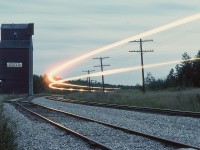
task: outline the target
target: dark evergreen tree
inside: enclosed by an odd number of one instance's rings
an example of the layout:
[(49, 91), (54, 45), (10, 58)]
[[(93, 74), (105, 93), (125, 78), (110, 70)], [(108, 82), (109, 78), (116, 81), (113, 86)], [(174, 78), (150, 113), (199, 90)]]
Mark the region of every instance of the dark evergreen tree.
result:
[(196, 56), (196, 58), (199, 58), (193, 62), (193, 78), (192, 76), (193, 81), (193, 85), (196, 87), (200, 87), (200, 60), (199, 59), (200, 59), (200, 50), (199, 50)]
[(148, 72), (145, 80), (145, 84), (148, 85), (149, 85), (155, 81), (155, 79), (150, 72)]
[[(198, 59), (194, 61), (186, 61), (191, 58), (187, 53), (184, 53), (182, 56), (182, 60), (187, 60), (180, 63), (182, 64), (177, 64), (174, 71), (174, 69), (171, 69), (168, 75), (165, 80), (160, 79), (156, 79), (151, 75), (153, 74), (149, 73), (147, 74), (146, 83), (147, 87), (151, 89), (162, 89), (174, 87), (191, 87), (195, 86), (196, 87), (200, 87), (200, 59)], [(194, 57), (199, 58), (200, 58), (200, 52), (199, 50), (196, 56)]]
[(165, 83), (166, 81), (166, 86), (169, 87), (175, 87), (177, 85), (176, 76), (174, 69), (171, 69), (167, 77)]
[(149, 72), (148, 71), (147, 76), (145, 79), (145, 83), (147, 87), (148, 88), (152, 90), (160, 90), (165, 88), (166, 86), (165, 85), (165, 81), (162, 79), (155, 79), (151, 73)]
[[(193, 62), (191, 61), (183, 61), (181, 64), (176, 66), (176, 70), (178, 83), (180, 86), (188, 86), (186, 87), (192, 86), (192, 82), (193, 70)], [(187, 60), (191, 58), (187, 53), (184, 53), (182, 56), (182, 60)]]
[(47, 83), (45, 81), (45, 77), (40, 75), (41, 76), (35, 75), (33, 75), (33, 90), (34, 94), (36, 94), (44, 92), (48, 87)]

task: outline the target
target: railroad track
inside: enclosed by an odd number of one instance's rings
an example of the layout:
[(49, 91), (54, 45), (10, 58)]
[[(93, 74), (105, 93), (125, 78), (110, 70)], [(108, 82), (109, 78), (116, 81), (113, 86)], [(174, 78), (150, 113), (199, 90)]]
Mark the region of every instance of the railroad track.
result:
[(51, 117), (47, 117), (44, 115), (48, 115), (52, 117), (54, 116), (55, 118), (55, 115), (49, 112), (54, 110), (46, 109), (50, 111), (45, 111), (45, 109), (41, 109), (44, 107), (40, 107), (39, 109), (39, 105), (35, 105), (34, 103), (28, 102), (16, 102), (15, 101), (16, 105), (20, 106), (23, 109), (32, 114), (40, 118), (56, 127), (67, 132), (68, 133), (69, 133), (79, 138), (88, 143), (91, 147), (103, 149), (107, 150), (111, 150), (110, 148), (104, 145), (89, 138), (70, 129), (57, 122), (53, 121), (55, 120), (49, 119)]
[[(84, 117), (68, 112), (66, 112), (59, 110), (36, 104), (29, 102), (24, 103), (20, 102), (16, 102), (17, 105), (29, 112), (41, 118), (59, 128), (66, 131), (67, 132), (73, 134), (79, 138), (80, 138), (85, 141), (92, 146), (95, 147), (102, 149), (111, 149), (116, 146), (112, 145), (112, 146), (103, 143), (107, 143), (107, 139), (101, 139), (107, 137), (108, 139), (112, 141), (117, 139), (115, 137), (121, 136), (124, 137), (128, 137), (133, 140), (127, 142), (128, 144), (132, 143), (134, 148), (134, 144), (138, 144), (133, 142), (134, 140), (132, 139), (137, 139), (139, 137), (143, 139), (141, 140), (144, 145), (144, 141), (148, 141), (147, 143), (155, 142), (164, 144), (164, 147), (175, 148), (189, 148), (200, 149), (199, 147), (197, 147), (178, 142), (173, 141), (166, 139), (142, 133), (132, 130), (125, 128), (124, 128), (103, 122), (88, 118)], [(62, 117), (66, 118), (70, 117), (75, 118), (75, 122), (81, 122), (78, 124), (82, 124), (79, 127), (78, 132), (68, 128), (64, 125), (63, 126), (62, 120), (60, 124), (57, 118), (56, 120), (57, 116), (58, 118)], [(80, 128), (84, 128), (86, 124), (92, 124), (91, 126), (92, 128), (93, 124), (99, 128), (103, 128), (104, 131), (103, 134), (94, 132), (98, 135), (98, 140), (93, 140), (96, 138), (89, 138), (95, 136), (96, 135), (89, 135), (85, 129), (80, 130)], [(115, 141), (115, 144), (119, 142), (120, 144), (122, 139), (124, 138), (120, 138), (119, 141)], [(109, 131), (108, 135), (103, 135), (108, 131)], [(74, 122), (73, 118), (71, 122), (73, 123)], [(126, 146), (127, 141), (126, 140), (125, 144)], [(84, 135), (81, 134), (83, 131)], [(69, 119), (66, 120), (69, 122)], [(140, 146), (142, 144), (140, 143), (139, 143)], [(73, 125), (72, 123), (71, 128)], [(113, 140), (111, 139), (114, 138)]]
[(67, 99), (56, 96), (57, 97), (51, 96), (49, 97), (47, 97), (47, 99), (57, 101), (67, 102), (71, 103), (75, 103), (79, 104), (92, 106), (105, 107), (117, 109), (129, 110), (134, 111), (149, 113), (153, 113), (166, 115), (173, 116), (180, 116), (187, 117), (200, 118), (200, 112), (182, 111), (178, 110), (164, 109), (157, 108), (143, 107), (132, 106), (124, 105), (110, 104), (104, 103), (90, 102), (77, 100)]

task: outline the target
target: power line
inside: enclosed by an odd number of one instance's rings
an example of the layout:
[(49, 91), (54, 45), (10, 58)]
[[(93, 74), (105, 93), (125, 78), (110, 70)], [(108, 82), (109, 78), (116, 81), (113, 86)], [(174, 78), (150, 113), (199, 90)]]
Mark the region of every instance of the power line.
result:
[[(90, 77), (87, 77), (88, 87), (88, 91), (91, 91), (91, 84)], [(85, 71), (81, 71), (83, 72), (87, 72), (89, 76), (90, 73), (96, 71), (94, 70), (87, 70)]]
[(141, 61), (142, 75), (142, 84), (144, 94), (145, 92), (145, 86), (144, 75), (143, 60), (143, 53), (146, 52), (153, 52), (153, 50), (143, 50), (142, 47), (142, 43), (145, 42), (151, 42), (154, 40), (145, 40), (139, 39), (141, 40), (136, 41), (138, 40), (134, 41), (129, 41), (132, 42), (137, 42), (138, 43), (139, 41), (140, 45), (140, 50), (128, 51), (131, 52), (140, 52), (141, 57)]
[[(100, 57), (98, 58), (92, 58), (95, 59), (99, 59), (100, 61), (100, 65), (96, 66), (93, 67), (101, 67), (101, 72), (103, 72), (103, 67), (106, 66), (111, 66), (109, 65), (103, 65), (102, 61), (104, 60), (102, 59), (106, 59), (110, 57)], [(104, 75), (102, 75), (102, 86), (103, 94), (105, 92), (104, 79)]]

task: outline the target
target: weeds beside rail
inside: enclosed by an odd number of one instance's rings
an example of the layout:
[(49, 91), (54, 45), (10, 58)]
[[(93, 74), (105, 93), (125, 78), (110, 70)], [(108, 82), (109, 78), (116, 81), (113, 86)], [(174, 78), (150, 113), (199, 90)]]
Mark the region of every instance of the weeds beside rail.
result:
[(16, 148), (16, 143), (14, 142), (15, 136), (14, 138), (14, 134), (11, 127), (9, 123), (10, 123), (8, 118), (6, 118), (3, 114), (3, 100), (7, 100), (17, 97), (14, 95), (0, 95), (0, 150), (15, 150)]
[(157, 108), (170, 109), (180, 110), (185, 111), (189, 111), (200, 112), (200, 88), (195, 88), (197, 89), (189, 89), (174, 91), (170, 90), (170, 91), (165, 90), (161, 91), (147, 91), (145, 94), (138, 90), (120, 90), (116, 92), (106, 93), (105, 94), (99, 93), (75, 93), (69, 94), (64, 97), (68, 98), (81, 100), (88, 101), (113, 104), (126, 105), (132, 106), (147, 107)]

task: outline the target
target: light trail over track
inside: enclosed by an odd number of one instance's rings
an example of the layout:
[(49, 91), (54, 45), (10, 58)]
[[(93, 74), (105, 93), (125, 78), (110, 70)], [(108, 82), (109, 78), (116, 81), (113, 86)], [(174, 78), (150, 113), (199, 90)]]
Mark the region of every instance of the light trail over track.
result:
[[(162, 26), (148, 31), (142, 33), (128, 38), (111, 44), (101, 48), (97, 49), (85, 54), (78, 57), (70, 61), (68, 61), (61, 65), (51, 70), (48, 74), (48, 78), (51, 83), (49, 86), (50, 88), (64, 90), (78, 90), (78, 89), (69, 88), (71, 89), (62, 88), (58, 88), (53, 86), (53, 85), (58, 84), (68, 86), (72, 85), (67, 83), (62, 83), (68, 81), (68, 79), (65, 79), (56, 81), (54, 78), (58, 73), (60, 73), (66, 69), (66, 68), (71, 66), (72, 65), (79, 63), (85, 59), (86, 59), (97, 54), (107, 51), (118, 46), (120, 46), (129, 42), (132, 41), (149, 36), (166, 30), (180, 26), (191, 22), (196, 20), (200, 19), (200, 13), (194, 15), (178, 20), (173, 22)], [(129, 70), (131, 68), (124, 68), (124, 73), (125, 71), (127, 69)], [(78, 87), (80, 85), (73, 85)], [(86, 74), (84, 77), (88, 77)], [(119, 69), (115, 69), (116, 71)], [(85, 89), (81, 89), (82, 91)], [(156, 66), (156, 64), (153, 65)], [(91, 78), (91, 73), (90, 76)], [(100, 74), (99, 72), (98, 74)]]
[[(110, 75), (114, 74), (127, 72), (132, 71), (139, 70), (143, 67), (139, 66), (137, 66), (135, 67), (120, 68), (118, 69), (109, 70), (102, 72), (98, 72), (85, 75), (73, 77), (62, 80), (57, 81), (50, 84), (49, 83), (49, 87), (54, 88), (52, 89), (66, 90), (70, 90), (70, 89), (60, 88), (54, 86), (55, 84), (59, 84), (65, 86), (69, 85), (68, 84), (63, 82), (66, 82), (70, 80), (74, 80), (82, 78), (93, 77), (104, 75)], [(183, 62), (193, 61), (198, 60), (200, 60), (200, 58), (193, 58), (189, 59), (183, 60), (178, 60), (166, 62), (158, 63), (156, 64), (144, 65), (143, 68), (149, 68), (162, 66), (172, 64)], [(85, 91), (84, 89), (80, 89), (81, 91)], [(106, 88), (108, 90), (113, 88)], [(80, 85), (76, 85), (77, 88)], [(83, 86), (80, 86), (80, 88), (83, 88)], [(73, 90), (78, 90), (76, 89), (72, 89)], [(95, 87), (98, 88), (100, 87)]]

